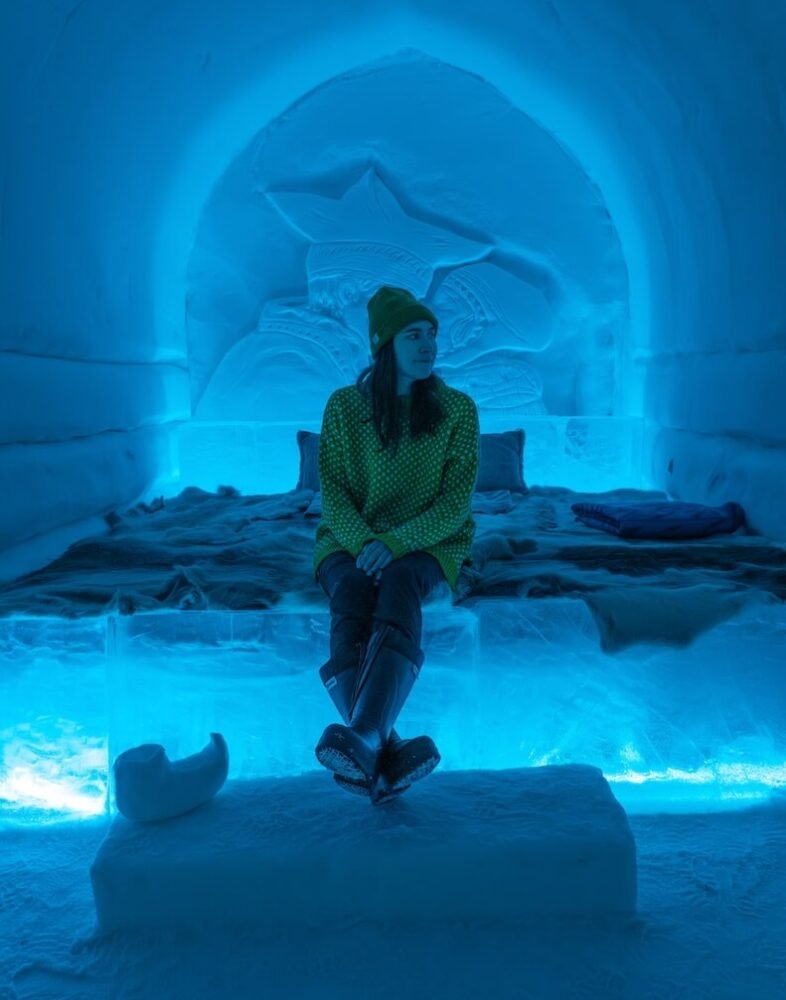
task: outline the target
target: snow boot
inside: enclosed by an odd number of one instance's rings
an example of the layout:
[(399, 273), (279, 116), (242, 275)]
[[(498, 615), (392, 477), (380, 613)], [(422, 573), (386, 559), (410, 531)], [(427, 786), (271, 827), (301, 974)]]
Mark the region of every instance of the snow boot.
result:
[(419, 673), (424, 656), (397, 628), (385, 623), (376, 629), (369, 642), (364, 661), (357, 673), (347, 725), (332, 724), (325, 729), (315, 751), (320, 763), (343, 777), (357, 782), (364, 779), (370, 783), (372, 801), (376, 803), (389, 796), (390, 786), (381, 771), (382, 752), (398, 715), (403, 707)]
[[(331, 658), (319, 670), (320, 677), (343, 722), (349, 725), (349, 711), (355, 687), (356, 677), (360, 665), (350, 664), (337, 672), (334, 662)], [(349, 777), (334, 771), (333, 775), (336, 785), (351, 793), (369, 797), (371, 790), (371, 784), (365, 776)], [(386, 797), (393, 798), (408, 788), (409, 783), (400, 783), (396, 790)], [(405, 743), (392, 730), (390, 739)], [(361, 645), (360, 664), (366, 648)]]
[[(442, 758), (433, 740), (425, 735), (403, 740), (393, 732), (383, 750), (380, 765), (381, 775), (387, 785), (385, 791), (379, 790), (379, 794), (387, 798), (395, 797), (408, 789), (410, 785), (431, 773)], [(334, 772), (334, 780), (340, 787), (349, 792), (368, 797), (373, 789), (367, 779), (353, 779)]]
[[(407, 790), (413, 782), (421, 779), (430, 773), (442, 759), (433, 740), (425, 735), (403, 740), (393, 728), (385, 745), (380, 767), (388, 787), (387, 793), (380, 792), (380, 801), (387, 797), (393, 798)], [(361, 643), (357, 666), (351, 662), (336, 671), (336, 664), (331, 658), (320, 669), (320, 678), (345, 724), (349, 724), (349, 711), (354, 691), (358, 666), (362, 664), (366, 647)], [(349, 777), (341, 773), (334, 773), (334, 780), (344, 791), (363, 796), (370, 796), (372, 784), (364, 777)]]

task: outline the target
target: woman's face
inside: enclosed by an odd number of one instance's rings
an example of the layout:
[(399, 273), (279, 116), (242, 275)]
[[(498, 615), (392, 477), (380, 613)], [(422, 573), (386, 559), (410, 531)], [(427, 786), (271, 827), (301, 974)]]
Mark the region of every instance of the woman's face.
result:
[(410, 324), (396, 334), (393, 343), (399, 378), (407, 387), (413, 381), (429, 377), (432, 371), (437, 352), (436, 339), (437, 334), (435, 328), (425, 319)]

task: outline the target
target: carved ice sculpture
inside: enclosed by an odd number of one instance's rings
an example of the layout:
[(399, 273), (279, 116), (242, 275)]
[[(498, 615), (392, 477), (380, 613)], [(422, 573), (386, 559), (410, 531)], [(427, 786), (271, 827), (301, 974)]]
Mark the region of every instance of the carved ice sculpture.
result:
[(448, 331), (452, 363), (462, 364), (472, 360), (478, 353), (500, 348), (517, 348), (534, 354), (543, 351), (552, 340), (554, 314), (561, 308), (560, 295), (556, 277), (546, 266), (521, 258), (514, 260), (509, 255), (503, 264), (503, 257), (494, 253), (486, 261), (457, 267), (448, 272), (433, 292), (430, 301), (440, 320), (440, 327)]
[(484, 259), (492, 249), (491, 244), (475, 241), (407, 213), (394, 192), (371, 166), (339, 199), (330, 198), (318, 192), (268, 191), (266, 196), (293, 230), (311, 241), (306, 263), (310, 304), (316, 309), (330, 312), (348, 326), (366, 333), (366, 301), (381, 283), (404, 287), (420, 298), (425, 297), (437, 270)]
[(271, 426), (285, 422), (318, 428), (327, 394), (352, 382), (368, 361), (366, 301), (381, 283), (404, 286), (428, 303), (441, 319), (436, 373), (475, 400), (482, 415), (517, 427), (526, 417), (542, 417), (552, 413), (610, 415), (614, 391), (616, 345), (624, 325), (614, 325), (616, 301), (601, 311), (562, 275), (557, 261), (525, 245), (464, 237), (455, 224), (437, 222), (435, 215), (419, 218), (401, 187), (371, 165), (337, 198), (319, 191), (266, 189), (265, 197), (294, 233), (311, 241), (305, 261), (308, 296), (266, 300), (256, 330), (239, 340), (218, 364), (194, 414), (199, 421), (238, 421)]
[(170, 762), (161, 744), (144, 744), (126, 751), (118, 756), (114, 763), (115, 791), (118, 810), (128, 819), (140, 822), (149, 822), (170, 819), (191, 811), (217, 794), (227, 778), (229, 762), (228, 746), (220, 733), (211, 733), (209, 743), (200, 752), (176, 762)]
[(274, 422), (284, 419), (300, 422), (319, 421), (326, 393), (352, 382), (367, 362), (368, 335), (350, 330), (333, 318), (310, 311), (306, 299), (280, 299), (265, 302), (256, 331), (247, 335), (229, 350), (216, 368), (195, 412), (196, 419)]

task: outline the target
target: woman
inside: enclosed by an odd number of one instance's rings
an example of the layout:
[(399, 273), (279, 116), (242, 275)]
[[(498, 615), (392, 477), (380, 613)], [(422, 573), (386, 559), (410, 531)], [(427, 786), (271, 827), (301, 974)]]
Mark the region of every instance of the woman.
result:
[(447, 386), (433, 371), (438, 323), (434, 314), (404, 289), (382, 286), (368, 302), (369, 336), (373, 363), (360, 374), (355, 384), (333, 392), (325, 406), (320, 443), (319, 464), (323, 514), (315, 536), (314, 575), (329, 598), (331, 615), (330, 659), (320, 670), (321, 677), (344, 722), (327, 726), (316, 748), (317, 757), (345, 789), (369, 795), (375, 804), (398, 794), (434, 769), (441, 757), (428, 735), (402, 741), (393, 728), (425, 659), (420, 648), (423, 600), (445, 579), (454, 591), (462, 563), (469, 562), (475, 527), (470, 504), (478, 469), (479, 429), (477, 409), (470, 396)]

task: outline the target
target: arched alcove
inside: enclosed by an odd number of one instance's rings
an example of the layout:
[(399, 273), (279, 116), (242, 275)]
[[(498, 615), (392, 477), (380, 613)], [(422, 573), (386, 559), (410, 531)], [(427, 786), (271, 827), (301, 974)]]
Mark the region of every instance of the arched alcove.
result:
[[(391, 21), (352, 34), (357, 51), (381, 55), (346, 69), (335, 61), (348, 56), (348, 39), (319, 38), (309, 56), (296, 52), (287, 72), (270, 71), (206, 128), (184, 161), (165, 216), (158, 286), (159, 320), (181, 312), (188, 346), (194, 416), (202, 421), (242, 421), (245, 429), (215, 428), (186, 428), (181, 435), (181, 475), (214, 488), (216, 455), (229, 463), (216, 481), (232, 479), (231, 450), (238, 448), (235, 466), (248, 472), (252, 452), (264, 444), (250, 422), (268, 419), (240, 401), (249, 397), (226, 361), (206, 400), (203, 396), (219, 362), (241, 337), (268, 328), (258, 365), (267, 369), (270, 384), (290, 388), (293, 378), (277, 371), (276, 350), (302, 366), (303, 389), (265, 398), (263, 377), (256, 390), (281, 423), (315, 429), (328, 391), (354, 377), (366, 353), (363, 305), (376, 282), (401, 283), (454, 315), (454, 336), (442, 338), (452, 381), (476, 397), (487, 430), (521, 425), (524, 416), (615, 417), (615, 426), (562, 421), (529, 433), (536, 478), (587, 488), (606, 488), (622, 470), (626, 486), (641, 483), (640, 432), (620, 419), (640, 415), (640, 395), (629, 359), (633, 343), (631, 297), (646, 301), (646, 289), (628, 296), (629, 253), (639, 286), (646, 271), (631, 201), (594, 137), (588, 158), (612, 187), (630, 247), (624, 248), (602, 188), (570, 145), (592, 131), (522, 65), (506, 67), (501, 56), (434, 22), (397, 23), (470, 69), (411, 48), (391, 54)], [(370, 241), (400, 256), (397, 265), (387, 266), (381, 253), (360, 280), (350, 253), (314, 264), (329, 242)], [(424, 133), (408, 125), (406, 107), (396, 107), (395, 80), (401, 92), (430, 93)], [(367, 218), (362, 194), (377, 204), (384, 190), (395, 238), (384, 236), (386, 211), (370, 226), (347, 225), (352, 210)], [(290, 89), (300, 64), (326, 66), (332, 59), (336, 73), (295, 96)], [(269, 489), (293, 486), (294, 458), (264, 465)], [(477, 175), (474, 192), (469, 169), (451, 166), (450, 153), (441, 160), (430, 145), (447, 144), (455, 160), (464, 141)], [(303, 230), (303, 214), (324, 214), (308, 197), (345, 203), (309, 233)], [(413, 241), (440, 239), (447, 252), (425, 251), (426, 262), (401, 265)], [(491, 170), (469, 137), (484, 129), (479, 145), (495, 144), (503, 169)], [(248, 377), (263, 337), (234, 360)], [(338, 344), (334, 369), (321, 365), (327, 349), (313, 346), (323, 337)], [(282, 104), (287, 95), (291, 103), (260, 130), (260, 109)], [(534, 176), (522, 172), (529, 146), (539, 164)], [(519, 98), (518, 104), (494, 85), (500, 75)], [(463, 132), (451, 118), (460, 107), (462, 117), (476, 115)], [(323, 373), (322, 391), (308, 373), (310, 367)], [(567, 138), (542, 122), (554, 116)], [(500, 394), (500, 379), (520, 383)], [(506, 307), (516, 320), (497, 323)], [(473, 379), (467, 365), (487, 368)], [(443, 132), (437, 128), (440, 102), (444, 112)], [(266, 455), (276, 446), (263, 433)], [(510, 287), (490, 290), (496, 277)], [(259, 481), (250, 479), (242, 487), (259, 490)], [(316, 332), (333, 318), (337, 328)]]
[[(627, 271), (617, 234), (599, 190), (568, 151), (482, 79), (412, 52), (343, 75), (314, 90), (261, 131), (221, 177), (203, 210), (189, 262), (186, 316), (194, 417), (201, 423), (251, 424), (318, 428), (324, 401), (332, 390), (353, 380), (367, 359), (366, 301), (380, 283), (402, 285), (430, 303), (440, 317), (439, 366), (452, 384), (473, 396), (488, 430), (527, 423), (535, 482), (550, 474), (564, 481), (566, 470), (539, 467), (537, 450), (565, 444), (566, 421), (547, 418), (584, 417), (581, 434), (587, 448), (602, 432), (610, 476), (630, 468), (627, 415), (621, 408), (632, 389), (620, 376), (629, 344)], [(253, 466), (253, 454), (238, 455), (236, 475), (227, 466), (224, 479), (234, 482)], [(293, 446), (285, 434), (278, 444), (294, 466), (283, 489), (296, 482)], [(199, 447), (206, 475), (213, 478), (215, 462)], [(272, 433), (266, 445), (265, 475), (277, 443)], [(627, 435), (615, 455), (609, 445), (621, 431)], [(260, 480), (244, 483), (253, 492), (270, 485)], [(401, 93), (421, 95), (412, 108)], [(226, 427), (229, 440), (236, 439), (237, 429)], [(579, 460), (572, 476), (580, 486)], [(576, 447), (578, 421), (570, 427)]]
[[(661, 242), (656, 219), (649, 217), (653, 206), (639, 194), (637, 172), (627, 173), (617, 145), (620, 137), (606, 134), (600, 109), (571, 89), (558, 75), (548, 75), (524, 52), (513, 61), (496, 39), (468, 33), (450, 21), (401, 11), (356, 21), (351, 33), (315, 33), (288, 49), (286, 58), (267, 62), (262, 73), (223, 105), (191, 141), (170, 181), (159, 220), (154, 273), (156, 325), (166, 340), (186, 325), (189, 262), (205, 208), (228, 170), (268, 122), (279, 120), (331, 81), (367, 74), (372, 67), (415, 59), (431, 60), (475, 77), (498, 93), (501, 101), (520, 112), (567, 152), (598, 190), (598, 199), (608, 207), (609, 221), (619, 239), (629, 281), (630, 331), (626, 356), (649, 343), (649, 252)], [(640, 412), (641, 398), (631, 377), (620, 378), (615, 409), (619, 412)], [(198, 400), (206, 373), (197, 362), (196, 384), (192, 386), (192, 398)], [(339, 163), (337, 172), (348, 187), (352, 164)], [(524, 191), (515, 191), (511, 198), (528, 194)]]

